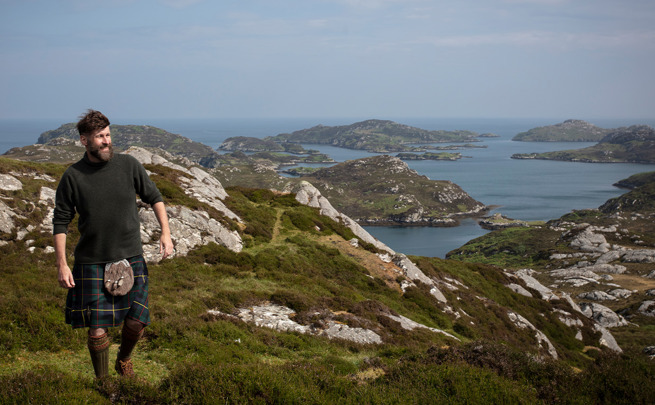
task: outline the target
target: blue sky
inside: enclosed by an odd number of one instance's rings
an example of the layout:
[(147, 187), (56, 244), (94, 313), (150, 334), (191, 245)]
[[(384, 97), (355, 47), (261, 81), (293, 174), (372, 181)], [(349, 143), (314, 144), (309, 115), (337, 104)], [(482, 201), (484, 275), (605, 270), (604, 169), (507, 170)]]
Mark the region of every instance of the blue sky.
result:
[(548, 117), (588, 119), (599, 118), (655, 118), (655, 0), (183, 0), (0, 0), (0, 118), (76, 118), (87, 108), (99, 109), (111, 117), (131, 118), (362, 117), (385, 119), (391, 117)]

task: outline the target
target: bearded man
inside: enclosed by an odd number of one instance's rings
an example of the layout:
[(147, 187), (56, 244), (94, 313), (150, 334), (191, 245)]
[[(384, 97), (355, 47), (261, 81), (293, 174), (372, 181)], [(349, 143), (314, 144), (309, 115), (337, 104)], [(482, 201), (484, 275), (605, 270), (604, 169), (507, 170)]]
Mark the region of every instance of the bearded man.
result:
[[(54, 243), (59, 285), (68, 290), (64, 320), (74, 328), (88, 328), (88, 347), (96, 377), (100, 378), (108, 375), (110, 337), (107, 328), (123, 325), (115, 369), (120, 375), (134, 376), (131, 353), (150, 321), (148, 302), (148, 270), (143, 256), (136, 196), (152, 207), (161, 228), (160, 251), (164, 259), (173, 252), (168, 218), (161, 194), (141, 164), (131, 155), (114, 153), (111, 140), (110, 121), (100, 111), (88, 110), (77, 123), (80, 140), (86, 151), (82, 159), (69, 167), (63, 175), (57, 188), (53, 224)], [(126, 259), (133, 272), (134, 284), (130, 291), (120, 296), (111, 295), (104, 285), (105, 266)], [(68, 227), (77, 214), (80, 237), (74, 251), (74, 264), (72, 272), (67, 262), (66, 243)]]

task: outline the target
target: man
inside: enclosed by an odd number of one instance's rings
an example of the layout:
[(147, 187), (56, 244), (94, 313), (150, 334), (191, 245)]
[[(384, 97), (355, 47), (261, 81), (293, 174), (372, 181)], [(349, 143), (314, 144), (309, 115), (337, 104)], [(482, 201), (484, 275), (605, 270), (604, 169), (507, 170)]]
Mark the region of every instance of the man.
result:
[[(88, 346), (96, 377), (105, 377), (108, 373), (110, 339), (107, 333), (109, 328), (123, 324), (120, 346), (114, 369), (121, 375), (134, 376), (131, 354), (144, 329), (150, 322), (148, 303), (148, 270), (143, 257), (136, 194), (143, 201), (151, 205), (161, 228), (160, 251), (165, 259), (174, 251), (167, 216), (161, 194), (140, 163), (133, 156), (113, 153), (109, 120), (99, 111), (89, 110), (77, 123), (81, 143), (87, 149), (84, 157), (65, 171), (57, 188), (53, 224), (54, 243), (59, 285), (69, 289), (66, 304), (66, 321), (74, 328), (88, 327)], [(103, 281), (105, 264), (127, 259), (134, 272), (134, 286), (125, 296), (112, 296), (105, 290)], [(72, 272), (67, 263), (66, 242), (68, 226), (78, 212), (80, 237), (74, 252), (75, 261)]]

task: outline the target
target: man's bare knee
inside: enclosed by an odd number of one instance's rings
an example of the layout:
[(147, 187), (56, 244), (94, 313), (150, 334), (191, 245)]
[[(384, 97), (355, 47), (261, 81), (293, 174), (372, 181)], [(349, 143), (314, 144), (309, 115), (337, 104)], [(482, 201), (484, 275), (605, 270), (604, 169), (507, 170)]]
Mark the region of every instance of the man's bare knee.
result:
[(94, 337), (100, 336), (106, 333), (107, 333), (108, 329), (106, 328), (89, 328), (88, 334), (90, 335), (88, 336), (96, 336)]
[(128, 328), (129, 329), (135, 333), (139, 333), (140, 332), (145, 328), (144, 324), (138, 321), (131, 319), (125, 319), (124, 322), (124, 328)]

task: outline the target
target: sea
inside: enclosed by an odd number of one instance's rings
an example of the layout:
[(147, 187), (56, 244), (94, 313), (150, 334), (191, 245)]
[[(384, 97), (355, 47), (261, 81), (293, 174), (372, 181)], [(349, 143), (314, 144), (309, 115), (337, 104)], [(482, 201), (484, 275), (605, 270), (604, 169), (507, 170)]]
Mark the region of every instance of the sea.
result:
[[(408, 161), (409, 168), (434, 180), (448, 180), (458, 185), (471, 196), (486, 205), (494, 207), (490, 214), (499, 213), (507, 217), (528, 221), (547, 221), (579, 209), (597, 208), (609, 199), (620, 195), (628, 191), (612, 185), (618, 181), (640, 172), (655, 171), (655, 164), (610, 164), (563, 162), (538, 160), (517, 160), (509, 158), (516, 153), (542, 152), (582, 148), (596, 144), (581, 142), (518, 142), (510, 140), (515, 135), (535, 127), (556, 124), (565, 119), (491, 118), (395, 118), (385, 119), (429, 130), (470, 130), (481, 134), (492, 133), (498, 137), (486, 137), (476, 144), (486, 148), (467, 148), (458, 151), (465, 157), (456, 161)], [(228, 137), (238, 136), (263, 137), (291, 132), (319, 125), (348, 125), (369, 118), (334, 118), (176, 119), (111, 119), (114, 124), (152, 125), (216, 148)], [(488, 232), (480, 227), (474, 219), (464, 219), (458, 227), (415, 227), (385, 226), (365, 227), (367, 231), (396, 251), (404, 254), (443, 258), (447, 253)], [(9, 148), (34, 144), (42, 132), (53, 129), (73, 120), (42, 119), (22, 120), (0, 120), (0, 153), (5, 153)], [(367, 152), (322, 145), (306, 145), (306, 148), (316, 149), (339, 162), (376, 155)], [(586, 119), (601, 128), (615, 128), (633, 125), (649, 125), (655, 128), (655, 119)]]

